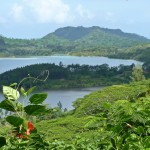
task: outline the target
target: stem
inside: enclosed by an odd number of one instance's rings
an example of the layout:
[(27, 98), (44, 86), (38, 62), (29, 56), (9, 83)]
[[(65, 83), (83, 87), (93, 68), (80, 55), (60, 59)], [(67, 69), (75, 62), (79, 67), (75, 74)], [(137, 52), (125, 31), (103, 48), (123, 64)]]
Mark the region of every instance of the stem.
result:
[[(17, 91), (19, 87), (22, 82), (27, 79), (34, 79), (34, 81), (32, 82), (38, 81), (42, 81), (42, 82), (46, 81), (49, 75), (49, 70), (46, 70), (42, 72), (39, 76), (35, 77), (31, 77), (31, 76), (23, 78), (19, 83), (16, 89)], [(40, 76), (43, 75), (44, 72), (48, 73), (47, 74), (45, 78), (46, 79), (39, 79)]]
[(16, 109), (16, 113), (19, 117), (23, 118), (22, 117)]
[[(24, 103), (27, 97), (27, 95), (24, 99), (23, 97), (22, 104), (23, 109), (24, 107)], [(24, 108), (22, 111), (22, 119), (24, 115)]]

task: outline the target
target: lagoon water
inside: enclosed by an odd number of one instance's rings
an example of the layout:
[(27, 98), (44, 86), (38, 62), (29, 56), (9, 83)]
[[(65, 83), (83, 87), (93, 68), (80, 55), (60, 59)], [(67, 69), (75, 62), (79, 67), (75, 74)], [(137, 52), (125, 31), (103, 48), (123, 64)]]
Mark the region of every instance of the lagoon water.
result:
[(130, 64), (135, 63), (133, 64), (142, 63), (134, 60), (113, 59), (112, 59), (105, 57), (87, 57), (69, 56), (38, 56), (40, 57), (36, 57), (20, 58), (0, 58), (0, 73), (2, 73), (11, 69), (14, 69), (18, 67), (22, 67), (28, 65), (34, 64), (47, 63), (52, 63), (59, 64), (61, 61), (63, 64), (64, 65), (73, 64), (77, 64), (84, 65), (82, 64), (93, 65), (99, 65), (107, 63), (110, 66), (119, 66), (121, 64), (128, 65), (132, 65)]
[[(62, 104), (63, 109), (66, 108), (69, 110), (73, 109), (72, 102), (79, 98), (81, 98), (90, 93), (94, 91), (102, 89), (104, 87), (94, 87), (90, 88), (79, 88), (75, 89), (63, 90), (57, 90), (41, 91), (44, 92), (48, 93), (48, 96), (44, 103), (47, 104), (49, 104), (50, 107), (56, 107), (58, 102), (60, 101)], [(0, 101), (4, 100), (4, 96), (0, 93)]]
[[(142, 63), (134, 60), (113, 59), (112, 59), (104, 57), (87, 57), (67, 56), (41, 56), (43, 57), (39, 57), (19, 58), (0, 58), (0, 73), (2, 73), (11, 69), (11, 70), (16, 68), (18, 67), (22, 67), (27, 65), (45, 63), (53, 63), (58, 64), (62, 61), (63, 65), (73, 64), (77, 64), (84, 65), (82, 64), (92, 65), (96, 65), (107, 64), (110, 66), (119, 66), (120, 64), (127, 65), (131, 65), (132, 63), (136, 64), (140, 64)], [(44, 91), (48, 93), (48, 98), (47, 98), (45, 103), (46, 103), (53, 107), (57, 106), (57, 104), (60, 100), (61, 104), (62, 102), (63, 108), (72, 109), (72, 102), (76, 100), (77, 98), (81, 98), (90, 93), (97, 90), (102, 89), (102, 87), (97, 87), (99, 88), (82, 88), (78, 89), (60, 90), (54, 90)], [(0, 94), (0, 101), (4, 99), (2, 94)]]

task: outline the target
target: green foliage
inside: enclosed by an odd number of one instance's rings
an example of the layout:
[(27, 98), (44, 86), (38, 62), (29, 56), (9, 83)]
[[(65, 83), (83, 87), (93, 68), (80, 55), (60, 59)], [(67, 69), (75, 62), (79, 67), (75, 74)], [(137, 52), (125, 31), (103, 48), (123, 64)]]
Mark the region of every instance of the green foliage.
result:
[(3, 93), (6, 99), (14, 101), (18, 99), (20, 96), (19, 92), (16, 90), (8, 86), (3, 86)]
[(55, 139), (71, 143), (72, 138), (73, 139), (75, 139), (76, 136), (80, 136), (90, 138), (96, 134), (92, 130), (91, 132), (84, 128), (84, 126), (90, 119), (87, 117), (78, 117), (80, 118), (75, 117), (72, 115), (69, 115), (61, 117), (54, 119), (49, 120), (44, 120), (39, 122), (36, 124), (37, 128), (41, 131), (41, 133), (45, 134), (45, 138), (49, 140), (51, 142), (55, 140)]
[[(49, 145), (54, 147), (52, 148), (61, 149), (79, 150), (81, 149), (85, 150), (88, 149), (93, 150), (97, 149), (108, 150), (116, 149), (121, 150), (127, 150), (134, 149), (138, 150), (145, 149), (149, 149), (150, 145), (150, 104), (150, 100), (149, 89), (145, 88), (145, 95), (137, 97), (135, 101), (123, 100), (117, 100), (112, 102), (106, 101), (101, 102), (101, 108), (97, 114), (92, 116), (85, 116), (78, 118), (74, 116), (68, 116), (64, 118), (55, 119), (50, 121), (43, 121), (38, 124), (42, 132), (47, 132), (47, 137), (50, 141), (54, 139), (58, 139), (53, 142)], [(143, 83), (141, 82), (136, 84), (137, 86)], [(78, 126), (80, 129), (76, 130)], [(64, 142), (60, 140), (66, 140)], [(74, 142), (70, 142), (71, 139)], [(80, 137), (75, 137), (77, 135)], [(44, 130), (41, 129), (44, 128)]]
[(24, 102), (29, 94), (36, 88), (34, 87), (30, 88), (29, 90), (25, 91), (23, 87), (21, 88), (22, 98), (23, 96), (22, 104), (19, 100), (20, 95), (19, 88), (20, 83), (17, 85), (16, 83), (11, 85), (12, 86), (17, 86), (16, 88), (13, 88), (9, 86), (3, 86), (3, 93), (6, 99), (1, 102), (0, 104), (0, 108), (1, 108), (8, 111), (12, 111), (14, 115), (9, 115), (6, 117), (6, 121), (11, 125), (13, 126), (13, 131), (5, 137), (0, 137), (0, 147), (2, 147), (5, 149), (19, 149), (17, 150), (24, 149), (37, 149), (35, 148), (47, 149), (46, 147), (49, 145), (44, 139), (40, 133), (39, 135), (34, 125), (28, 120), (29, 116), (32, 117), (31, 115), (44, 114), (47, 110), (46, 106), (42, 104), (45, 99), (46, 99), (47, 95), (46, 93), (41, 93), (33, 95), (29, 98), (30, 104), (26, 106), (24, 106)]
[[(37, 80), (31, 80), (30, 78), (21, 84), (21, 85), (26, 89), (21, 88), (21, 93), (26, 96), (29, 95), (31, 89), (32, 92), (32, 87), (29, 91), (25, 92), (24, 91), (35, 85), (36, 85), (38, 89), (49, 89), (72, 88), (87, 87), (104, 86), (108, 85), (117, 84), (127, 83), (131, 80), (130, 78), (132, 70), (133, 65), (127, 66), (121, 65), (117, 67), (110, 67), (106, 64), (98, 65), (95, 66), (85, 65), (74, 64), (66, 66), (61, 65), (49, 64), (35, 64), (37, 65), (32, 65), (20, 68), (15, 69), (1, 74), (0, 76), (0, 80), (2, 85), (8, 85), (13, 82), (17, 82), (17, 80), (21, 80), (21, 79), (26, 77), (27, 73), (35, 77), (42, 72), (45, 75), (41, 75), (37, 77)], [(49, 75), (47, 78), (46, 82), (38, 82), (39, 79), (41, 79), (45, 78), (46, 74), (43, 70), (49, 71)], [(11, 90), (11, 88), (8, 89)]]
[(145, 77), (143, 71), (142, 66), (138, 65), (138, 66), (133, 67), (132, 75), (131, 78), (133, 82), (135, 82), (145, 80)]
[(23, 39), (12, 39), (4, 37), (0, 37), (0, 56), (2, 57), (15, 56), (35, 56), (60, 54), (79, 55), (87, 55), (104, 56), (108, 56), (113, 55), (120, 52), (120, 49), (122, 49), (138, 45), (149, 42), (149, 40), (141, 36), (134, 34), (125, 33), (118, 29), (111, 29), (96, 27), (91, 27), (87, 28), (81, 27), (64, 27), (66, 28), (62, 28), (58, 29), (54, 32), (47, 35), (40, 39), (33, 39), (29, 40)]
[(7, 100), (3, 100), (0, 104), (0, 108), (10, 111), (15, 112), (17, 108), (18, 109), (17, 105), (16, 107), (17, 104), (10, 100), (6, 99)]
[[(104, 111), (100, 113), (91, 120), (86, 126), (91, 128), (93, 126), (99, 129), (100, 139), (101, 140), (98, 142), (105, 141), (105, 143), (100, 143), (99, 146), (104, 147), (111, 149), (115, 148), (116, 149), (124, 149), (128, 150), (131, 149), (135, 149), (139, 150), (149, 148), (150, 146), (150, 141), (147, 140), (150, 138), (149, 130), (150, 116), (149, 118), (150, 111), (149, 107), (150, 105), (149, 96), (145, 98), (144, 97), (139, 99), (135, 102), (130, 102), (126, 100), (119, 100), (112, 103), (106, 103), (102, 104), (103, 110)], [(95, 120), (97, 120), (97, 123), (95, 123)]]
[(135, 101), (140, 95), (140, 93), (145, 93), (150, 83), (150, 80), (146, 80), (139, 82), (135, 83), (120, 85), (115, 85), (108, 87), (104, 88), (104, 89), (99, 91), (93, 92), (90, 94), (83, 97), (85, 98), (80, 98), (73, 102), (73, 105), (75, 108), (74, 112), (76, 116), (94, 115), (102, 111), (102, 102), (112, 102), (119, 99), (126, 99), (130, 101)]
[(22, 118), (14, 116), (8, 116), (7, 118), (6, 116), (6, 121), (15, 127), (16, 127), (20, 126), (23, 122), (24, 120)]
[(4, 137), (0, 137), (0, 148), (5, 145), (6, 145), (6, 139)]
[(45, 109), (46, 106), (42, 105), (29, 105), (25, 107), (24, 108), (25, 112), (29, 115), (37, 115), (42, 113), (46, 111), (46, 107)]
[(22, 86), (20, 90), (22, 95), (25, 96), (29, 96), (29, 94), (31, 94), (36, 88), (36, 86), (34, 86), (30, 88), (26, 91), (25, 90)]
[(133, 59), (138, 60), (144, 62), (145, 66), (145, 69), (147, 68), (146, 66), (149, 66), (150, 60), (149, 58), (150, 54), (150, 44), (148, 43), (146, 44), (144, 44), (133, 46), (132, 47), (118, 50), (115, 54), (110, 54), (109, 57), (116, 58), (129, 59)]
[(82, 99), (77, 100), (74, 104), (75, 110), (72, 111), (65, 116), (55, 119), (49, 120), (44, 120), (37, 123), (34, 123), (37, 128), (28, 119), (34, 116), (31, 115), (41, 115), (41, 113), (51, 113), (51, 110), (47, 111), (46, 106), (42, 104), (47, 96), (46, 92), (33, 95), (29, 98), (30, 104), (24, 107), (24, 103), (18, 103), (19, 101), (15, 97), (16, 93), (11, 91), (16, 90), (20, 95), (22, 94), (23, 98), (27, 98), (27, 91), (31, 91), (35, 88), (32, 88), (26, 91), (22, 87), (20, 93), (19, 88), (11, 88), (11, 90), (6, 90), (3, 88), (5, 92), (5, 97), (10, 99), (5, 103), (4, 103), (7, 99), (1, 102), (0, 107), (4, 106), (14, 113), (13, 115), (8, 115), (5, 120), (13, 127), (13, 131), (11, 131), (6, 135), (1, 135), (0, 140), (0, 147), (5, 150), (6, 149), (15, 149), (19, 150), (26, 149), (39, 149), (43, 150), (47, 149), (58, 150), (94, 150), (98, 149), (105, 150), (146, 150), (150, 148), (150, 89), (147, 87), (150, 83), (149, 79), (144, 81), (131, 83), (130, 85), (116, 85), (109, 87), (105, 88), (104, 90), (95, 92), (86, 96)]
[(35, 94), (31, 96), (29, 100), (31, 102), (29, 103), (35, 104), (39, 104), (43, 103), (43, 102), (47, 97), (47, 93), (37, 93), (39, 94)]

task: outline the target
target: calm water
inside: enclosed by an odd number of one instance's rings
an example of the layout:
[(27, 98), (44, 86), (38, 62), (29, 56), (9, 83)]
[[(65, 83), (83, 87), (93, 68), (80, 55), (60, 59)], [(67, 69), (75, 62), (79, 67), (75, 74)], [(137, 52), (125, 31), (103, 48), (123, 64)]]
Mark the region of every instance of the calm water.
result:
[[(110, 66), (117, 66), (121, 64), (127, 65), (131, 65), (133, 63), (137, 64), (142, 62), (140, 62), (132, 60), (113, 59), (111, 59), (104, 57), (85, 57), (67, 56), (48, 56), (46, 57), (39, 57), (21, 58), (0, 58), (0, 73), (2, 73), (11, 69), (14, 69), (18, 67), (22, 67), (27, 65), (45, 63), (52, 63), (59, 64), (61, 60), (61, 62), (65, 65), (72, 64), (78, 64), (83, 65), (81, 64), (96, 65), (100, 65), (106, 63)], [(100, 88), (87, 88), (77, 89), (63, 90), (59, 90), (45, 91), (48, 93), (48, 97), (45, 102), (53, 107), (57, 106), (57, 104), (60, 100), (61, 104), (62, 102), (63, 108), (72, 109), (72, 102), (76, 100), (77, 98), (81, 98), (85, 95), (102, 88), (103, 87), (98, 87)], [(0, 101), (4, 99), (2, 94), (0, 94)]]
[(64, 65), (73, 64), (78, 64), (83, 65), (81, 64), (96, 65), (100, 65), (106, 63), (110, 66), (117, 66), (121, 64), (127, 65), (131, 65), (133, 63), (138, 64), (136, 63), (140, 63), (140, 62), (132, 60), (114, 59), (112, 59), (104, 57), (86, 57), (68, 56), (42, 56), (44, 57), (39, 57), (21, 58), (0, 58), (0, 73), (2, 73), (11, 69), (14, 69), (18, 67), (22, 67), (28, 65), (34, 64), (47, 63), (52, 63), (59, 64), (60, 60)]
[[(73, 109), (72, 102), (76, 100), (77, 98), (81, 98), (90, 93), (94, 91), (102, 89), (104, 87), (97, 87), (93, 88), (81, 88), (77, 89), (63, 90), (58, 90), (44, 91), (42, 92), (47, 92), (48, 94), (48, 96), (45, 102), (45, 104), (49, 104), (52, 108), (53, 107), (57, 106), (57, 103), (60, 101), (62, 104), (63, 108), (67, 108), (69, 110)], [(4, 100), (4, 98), (2, 94), (0, 92), (0, 101)]]

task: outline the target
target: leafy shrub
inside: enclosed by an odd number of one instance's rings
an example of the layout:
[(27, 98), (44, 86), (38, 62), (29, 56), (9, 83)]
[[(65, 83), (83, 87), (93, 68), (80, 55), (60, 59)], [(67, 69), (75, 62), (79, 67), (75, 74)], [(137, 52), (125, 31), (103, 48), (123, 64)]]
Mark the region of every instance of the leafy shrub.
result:
[[(46, 105), (43, 104), (43, 101), (46, 99), (47, 95), (46, 93), (41, 93), (32, 95), (29, 99), (29, 103), (26, 107), (24, 103), (29, 95), (35, 88), (36, 87), (33, 87), (28, 90), (26, 92), (22, 86), (19, 92), (18, 87), (16, 88), (11, 88), (17, 85), (15, 84), (14, 84), (10, 86), (3, 86), (3, 93), (5, 97), (5, 101), (4, 99), (0, 104), (0, 108), (1, 108), (8, 111), (13, 112), (13, 114), (6, 117), (6, 120), (13, 128), (12, 132), (7, 137), (0, 137), (1, 144), (0, 147), (4, 146), (4, 149), (26, 149), (27, 147), (34, 148), (40, 147), (43, 148), (47, 146), (47, 143), (43, 140), (44, 138), (37, 132), (36, 128), (33, 123), (28, 119), (31, 118), (29, 117), (38, 115), (47, 111)], [(22, 104), (19, 100), (20, 96), (22, 96)]]
[[(56, 135), (56, 131), (59, 135), (66, 136), (70, 142), (66, 141), (62, 141), (57, 135), (53, 141), (46, 137), (46, 133), (49, 132), (48, 127), (44, 126), (45, 133), (38, 132), (38, 131), (32, 118), (34, 116), (38, 116), (43, 114), (49, 112), (48, 108), (43, 103), (47, 96), (47, 93), (40, 93), (30, 96), (29, 100), (29, 104), (25, 107), (24, 102), (32, 91), (36, 88), (33, 87), (26, 91), (21, 87), (20, 89), (14, 84), (10, 86), (3, 86), (3, 92), (5, 99), (0, 104), (0, 108), (4, 109), (13, 113), (13, 114), (6, 116), (6, 121), (11, 125), (13, 130), (6, 136), (0, 136), (0, 147), (4, 150), (21, 150), (26, 149), (49, 150), (148, 150), (150, 147), (150, 89), (146, 90), (146, 81), (143, 81), (141, 87), (136, 87), (140, 83), (134, 83), (129, 86), (112, 86), (111, 89), (121, 89), (123, 92), (116, 97), (112, 95), (112, 100), (110, 95), (108, 101), (101, 101), (99, 108), (97, 107), (95, 114), (87, 115), (85, 117), (77, 118), (76, 113), (75, 115), (65, 116), (64, 118), (54, 119), (50, 121), (47, 121), (47, 123), (51, 123), (55, 128), (50, 129), (52, 134), (48, 136), (53, 136), (53, 132)], [(131, 90), (131, 86), (132, 88), (131, 95), (128, 95), (134, 97), (134, 100), (129, 98), (126, 92), (126, 88)], [(68, 134), (68, 130), (69, 131), (81, 136), (73, 137)], [(38, 123), (38, 129), (41, 124), (41, 128), (43, 128), (45, 120)], [(77, 101), (76, 106), (82, 104), (82, 101)], [(22, 103), (18, 100), (21, 94), (22, 98)], [(90, 138), (90, 133), (94, 133), (94, 137)], [(124, 95), (125, 99), (119, 99), (119, 97)], [(103, 91), (108, 92), (108, 88)], [(104, 98), (108, 98), (106, 94)], [(134, 86), (137, 88), (133, 90)], [(61, 126), (60, 130), (58, 126)], [(140, 89), (142, 91), (140, 94)], [(77, 122), (79, 123), (77, 127)], [(96, 98), (96, 95), (93, 96)]]

